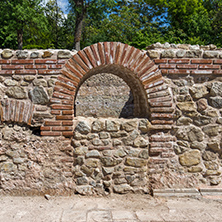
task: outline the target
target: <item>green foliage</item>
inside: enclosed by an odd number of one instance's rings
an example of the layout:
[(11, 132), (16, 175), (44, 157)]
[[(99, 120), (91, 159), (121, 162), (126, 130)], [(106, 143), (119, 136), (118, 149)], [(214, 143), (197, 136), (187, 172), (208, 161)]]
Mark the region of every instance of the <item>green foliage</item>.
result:
[(0, 48), (11, 48), (16, 49), (18, 45), (18, 30), (22, 30), (23, 34), (23, 48), (65, 48), (72, 49), (74, 45), (75, 29), (79, 23), (77, 21), (82, 19), (83, 23), (81, 27), (81, 48), (98, 42), (109, 41), (116, 41), (126, 43), (143, 50), (146, 46), (156, 42), (184, 43), (205, 45), (206, 44), (215, 44), (219, 47), (222, 47), (222, 0), (121, 0), (69, 0), (69, 12), (66, 17), (58, 6), (56, 0), (51, 0), (45, 5), (43, 5), (43, 0), (1, 0), (0, 9)]

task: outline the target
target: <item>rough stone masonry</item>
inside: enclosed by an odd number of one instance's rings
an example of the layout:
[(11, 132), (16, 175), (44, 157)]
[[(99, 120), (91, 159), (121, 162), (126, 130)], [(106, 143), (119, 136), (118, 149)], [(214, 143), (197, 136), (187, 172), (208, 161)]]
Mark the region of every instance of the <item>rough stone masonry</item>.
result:
[(103, 195), (114, 192), (123, 194), (128, 192), (151, 193), (154, 188), (194, 188), (221, 187), (222, 105), (222, 50), (213, 45), (204, 46), (180, 44), (158, 43), (148, 46), (146, 50), (140, 50), (125, 44), (113, 42), (105, 42), (92, 45), (78, 52), (65, 50), (31, 50), (15, 51), (8, 49), (0, 50), (1, 55), (0, 62), (0, 115), (1, 119), (0, 132), (0, 194), (38, 195), (47, 193), (65, 195), (77, 193), (85, 195)]

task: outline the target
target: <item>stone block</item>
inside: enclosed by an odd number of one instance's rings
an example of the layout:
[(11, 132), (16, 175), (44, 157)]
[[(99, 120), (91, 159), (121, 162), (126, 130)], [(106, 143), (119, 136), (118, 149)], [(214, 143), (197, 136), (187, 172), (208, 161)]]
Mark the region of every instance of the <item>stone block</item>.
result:
[(200, 151), (196, 150), (191, 150), (193, 151), (188, 151), (183, 154), (180, 156), (179, 157), (179, 161), (181, 165), (186, 166), (191, 166), (199, 164), (201, 159)]

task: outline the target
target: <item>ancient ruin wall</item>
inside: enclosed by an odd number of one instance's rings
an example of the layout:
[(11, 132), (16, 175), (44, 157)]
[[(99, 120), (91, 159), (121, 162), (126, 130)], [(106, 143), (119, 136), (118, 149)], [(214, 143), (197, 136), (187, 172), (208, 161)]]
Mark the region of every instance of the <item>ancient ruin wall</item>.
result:
[[(178, 45), (165, 43), (159, 43), (149, 46), (146, 51), (141, 51), (129, 46), (118, 43), (99, 43), (85, 49), (79, 53), (59, 50), (21, 51), (2, 50), (0, 62), (1, 128), (0, 160), (1, 178), (0, 186), (3, 193), (37, 194), (49, 192), (57, 194), (74, 193), (89, 194), (98, 193), (103, 194), (111, 192), (123, 193), (130, 192), (149, 192), (153, 189), (171, 187), (179, 188), (188, 187), (200, 187), (215, 186), (220, 187), (221, 177), (221, 118), (222, 105), (221, 80), (222, 50), (218, 49), (213, 45), (205, 46)], [(102, 73), (107, 73), (116, 75), (124, 80), (129, 86), (134, 98), (134, 118), (129, 119), (115, 118), (107, 118), (75, 117), (74, 112), (77, 93), (86, 80)], [(146, 117), (141, 120), (135, 117)]]

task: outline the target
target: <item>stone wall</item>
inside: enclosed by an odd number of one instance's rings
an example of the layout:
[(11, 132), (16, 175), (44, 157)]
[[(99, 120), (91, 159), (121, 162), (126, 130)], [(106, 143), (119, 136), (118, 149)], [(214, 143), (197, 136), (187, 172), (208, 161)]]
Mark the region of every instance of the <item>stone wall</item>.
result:
[[(0, 192), (11, 194), (41, 194), (45, 193), (60, 194), (105, 194), (113, 192), (121, 193), (132, 192), (150, 192), (156, 188), (172, 188), (221, 186), (222, 154), (222, 140), (221, 136), (222, 126), (222, 94), (221, 90), (222, 84), (222, 50), (213, 45), (205, 46), (179, 44), (159, 43), (147, 47), (147, 51), (141, 51), (130, 46), (119, 43), (98, 43), (79, 52), (75, 52), (56, 50), (45, 50), (21, 51), (1, 50), (0, 69), (0, 95), (1, 103), (0, 110), (1, 120), (0, 167), (1, 173)], [(129, 119), (118, 118), (122, 108), (130, 101), (125, 117)], [(98, 94), (102, 94), (107, 86), (113, 94), (104, 93), (101, 101), (97, 102)], [(93, 99), (91, 104), (87, 107), (89, 100), (88, 91)], [(123, 96), (117, 101), (117, 96), (121, 91)], [(108, 101), (110, 106), (100, 109)], [(133, 100), (128, 98), (130, 90)], [(97, 86), (105, 78), (102, 85)], [(93, 113), (90, 107), (95, 107)], [(109, 77), (114, 75), (118, 77)]]

